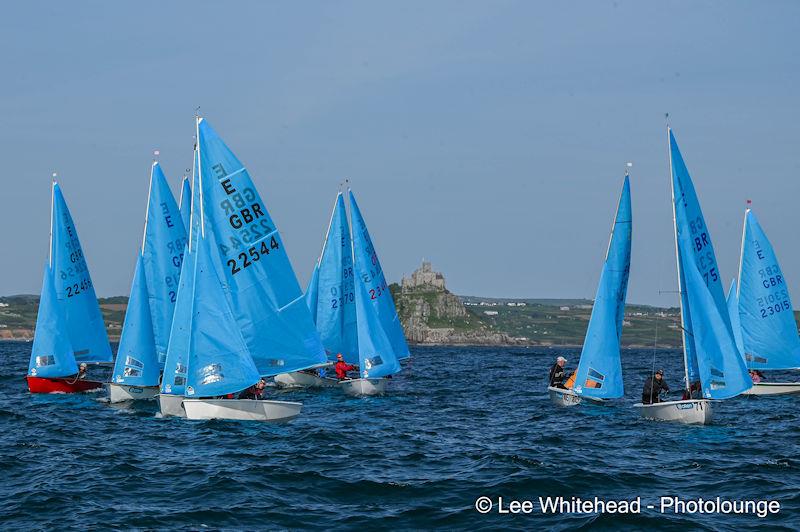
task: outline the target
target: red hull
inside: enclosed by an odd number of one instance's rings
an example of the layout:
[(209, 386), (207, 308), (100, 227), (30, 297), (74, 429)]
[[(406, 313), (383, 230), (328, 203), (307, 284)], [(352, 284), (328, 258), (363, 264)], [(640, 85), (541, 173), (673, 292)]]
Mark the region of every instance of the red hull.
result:
[(103, 387), (103, 382), (87, 380), (77, 380), (73, 383), (71, 379), (59, 378), (46, 378), (27, 376), (28, 389), (32, 393), (53, 393), (57, 392), (66, 393), (76, 393), (88, 391)]

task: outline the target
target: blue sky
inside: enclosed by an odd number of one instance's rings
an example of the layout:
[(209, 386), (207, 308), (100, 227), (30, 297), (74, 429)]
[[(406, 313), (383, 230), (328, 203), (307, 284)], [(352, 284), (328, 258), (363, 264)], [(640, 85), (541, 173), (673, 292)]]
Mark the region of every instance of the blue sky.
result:
[(701, 200), (725, 279), (736, 274), (745, 198), (749, 198), (776, 249), (797, 305), (800, 300), (800, 250), (797, 240), (800, 159), (796, 156), (800, 127), (800, 42), (796, 30), (800, 5), (793, 2), (402, 2), (143, 2), (19, 2), (6, 7), (0, 26), (4, 79), (0, 91), (4, 248), (0, 269), (0, 294), (37, 293), (48, 240), (50, 174), (57, 170), (78, 229), (99, 295), (127, 294), (143, 222), (152, 150), (160, 149), (162, 165), (176, 192), (183, 169), (190, 167), (194, 110), (197, 105), (249, 169), (282, 234), (301, 283), (305, 283), (318, 255), (339, 181), (350, 177), (389, 279), (397, 280), (428, 257), (455, 293), (507, 297), (593, 297), (626, 161), (632, 161), (634, 240), (629, 301), (674, 305), (677, 297), (657, 292), (676, 288), (664, 112), (668, 112)]

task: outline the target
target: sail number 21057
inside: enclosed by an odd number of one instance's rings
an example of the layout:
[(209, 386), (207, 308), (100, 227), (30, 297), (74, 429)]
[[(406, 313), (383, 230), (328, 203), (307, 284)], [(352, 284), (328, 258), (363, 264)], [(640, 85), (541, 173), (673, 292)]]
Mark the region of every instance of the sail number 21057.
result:
[(264, 256), (268, 255), (271, 250), (279, 249), (278, 241), (272, 236), (268, 247), (266, 240), (262, 240), (260, 245), (253, 246), (244, 252), (238, 254), (238, 259), (230, 259), (226, 261), (231, 270), (231, 274), (234, 275), (258, 261)]

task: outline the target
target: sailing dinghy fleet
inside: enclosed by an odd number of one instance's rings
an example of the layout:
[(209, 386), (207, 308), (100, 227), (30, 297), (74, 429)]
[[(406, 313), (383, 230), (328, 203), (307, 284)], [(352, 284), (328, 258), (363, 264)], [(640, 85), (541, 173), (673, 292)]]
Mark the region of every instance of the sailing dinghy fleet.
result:
[[(179, 203), (175, 201), (159, 163), (153, 162), (142, 242), (137, 251), (134, 277), (117, 355), (114, 361), (89, 273), (76, 230), (58, 183), (54, 179), (52, 192), (50, 253), (45, 269), (34, 343), (26, 377), (31, 393), (80, 392), (108, 386), (110, 402), (157, 398), (162, 415), (201, 419), (287, 421), (300, 414), (302, 403), (240, 397), (243, 392), (258, 389), (262, 379), (282, 375), (309, 375), (330, 362), (315, 321), (328, 328), (332, 317), (317, 318), (319, 310), (308, 305), (317, 299), (301, 290), (280, 234), (248, 172), (204, 118), (198, 116), (191, 183), (184, 178)], [(338, 219), (334, 234), (345, 247), (337, 250), (333, 244), (325, 246), (339, 261), (339, 269), (325, 267), (323, 286), (330, 294), (329, 275), (348, 281), (335, 290), (350, 289), (336, 304), (353, 320), (339, 330), (349, 338), (336, 344), (329, 330), (323, 331), (329, 350), (343, 351), (357, 366), (359, 375), (341, 382), (328, 378), (348, 395), (373, 395), (385, 392), (386, 378), (401, 371), (400, 360), (410, 356), (399, 320), (364, 220), (350, 191), (353, 226), (357, 228), (351, 247), (347, 220)], [(85, 380), (85, 370), (78, 363), (113, 364), (110, 383)]]
[[(337, 193), (320, 255), (305, 292), (300, 288), (279, 231), (247, 170), (204, 118), (197, 117), (191, 178), (184, 177), (177, 203), (158, 161), (152, 164), (142, 243), (137, 249), (131, 291), (117, 354), (113, 356), (77, 231), (55, 174), (51, 190), (50, 252), (44, 270), (35, 336), (26, 379), (31, 393), (75, 393), (108, 388), (110, 402), (157, 399), (162, 415), (197, 419), (289, 421), (301, 413), (302, 403), (263, 399), (264, 378), (283, 388), (339, 388), (348, 396), (382, 395), (410, 353), (396, 308), (364, 218), (352, 190)], [(684, 364), (684, 388), (682, 400), (644, 399), (632, 406), (643, 418), (697, 424), (712, 423), (715, 402), (743, 395), (775, 395), (800, 393), (800, 382), (763, 382), (763, 370), (800, 369), (800, 341), (785, 277), (772, 246), (750, 208), (745, 213), (738, 277), (725, 295), (715, 252), (693, 183), (670, 127), (667, 133)], [(632, 217), (629, 175), (626, 171), (578, 367), (566, 384), (547, 387), (551, 400), (558, 405), (605, 404), (624, 396), (620, 349), (631, 256)], [(113, 365), (110, 383), (86, 379), (87, 365)], [(329, 375), (334, 362), (338, 379)]]

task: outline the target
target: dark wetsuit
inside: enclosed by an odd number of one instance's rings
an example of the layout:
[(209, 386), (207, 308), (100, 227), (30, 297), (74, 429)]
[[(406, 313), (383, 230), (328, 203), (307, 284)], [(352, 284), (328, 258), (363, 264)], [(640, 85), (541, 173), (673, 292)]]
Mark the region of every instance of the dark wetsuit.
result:
[(259, 400), (263, 398), (263, 389), (259, 389), (254, 385), (241, 392), (238, 397), (238, 399), (248, 399)]
[(652, 374), (645, 382), (642, 394), (642, 404), (660, 403), (659, 394), (662, 392), (669, 392), (669, 387), (664, 380), (663, 377), (659, 380)]
[(565, 388), (564, 383), (566, 376), (565, 370), (557, 362), (550, 368), (549, 379), (549, 387)]

